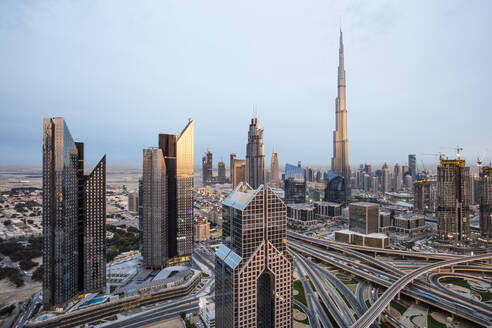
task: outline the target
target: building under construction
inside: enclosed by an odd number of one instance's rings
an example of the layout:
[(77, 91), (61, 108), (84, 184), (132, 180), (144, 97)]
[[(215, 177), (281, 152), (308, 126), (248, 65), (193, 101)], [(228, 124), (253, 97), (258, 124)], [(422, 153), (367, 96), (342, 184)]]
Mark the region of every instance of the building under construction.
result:
[(421, 212), (427, 213), (431, 213), (435, 212), (436, 208), (437, 186), (437, 181), (433, 179), (423, 178), (417, 180), (414, 184), (414, 210)]
[(483, 166), (480, 171), (480, 235), (481, 235), (480, 239), (484, 242), (488, 243), (492, 243), (492, 166)]
[(441, 156), (438, 168), (438, 200), (437, 215), (438, 231), (440, 239), (444, 241), (457, 242), (464, 242), (468, 241), (470, 237), (469, 206), (470, 202), (469, 185), (469, 167), (465, 166), (465, 160), (460, 159), (459, 154), (457, 160), (450, 160)]

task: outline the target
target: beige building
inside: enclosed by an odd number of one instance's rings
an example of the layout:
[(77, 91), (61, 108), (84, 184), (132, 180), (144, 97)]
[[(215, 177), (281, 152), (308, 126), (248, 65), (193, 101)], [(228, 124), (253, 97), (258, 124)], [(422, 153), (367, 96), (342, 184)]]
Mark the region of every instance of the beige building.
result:
[(364, 234), (377, 233), (379, 230), (379, 204), (366, 202), (357, 202), (349, 204), (349, 230), (360, 233)]
[(384, 248), (389, 247), (390, 242), (389, 237), (384, 234), (379, 233), (363, 234), (348, 230), (341, 230), (335, 232), (335, 240), (338, 241), (357, 245), (371, 247)]
[(196, 242), (205, 241), (209, 239), (210, 239), (210, 223), (207, 219), (203, 217), (200, 217), (195, 220), (194, 224), (193, 233), (193, 240)]
[(138, 192), (133, 192), (128, 194), (128, 211), (133, 213), (137, 213), (138, 212), (138, 208), (139, 198)]

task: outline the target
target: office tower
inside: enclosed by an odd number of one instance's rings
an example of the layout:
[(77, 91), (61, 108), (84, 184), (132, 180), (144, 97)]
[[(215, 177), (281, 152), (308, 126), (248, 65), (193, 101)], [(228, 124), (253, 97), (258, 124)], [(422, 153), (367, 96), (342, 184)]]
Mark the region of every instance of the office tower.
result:
[(412, 180), (413, 182), (412, 177), (410, 173), (407, 173), (404, 177), (404, 184), (406, 188), (410, 191), (412, 191), (413, 185)]
[(344, 178), (345, 184), (345, 190), (346, 194), (345, 199), (350, 199), (351, 193), (351, 176), (349, 162), (349, 151), (348, 147), (349, 145), (347, 131), (347, 121), (346, 98), (346, 85), (344, 65), (344, 59), (343, 36), (341, 29), (340, 31), (339, 65), (338, 70), (338, 96), (336, 99), (336, 129), (333, 133), (333, 154), (331, 166), (332, 171)]
[(277, 187), (280, 185), (279, 174), (279, 170), (278, 155), (276, 150), (275, 147), (272, 153), (271, 164), (271, 183), (272, 185)]
[(142, 175), (139, 179), (138, 186), (138, 217), (139, 223), (138, 221), (139, 237), (139, 250), (143, 255), (143, 179)]
[(191, 119), (181, 133), (177, 135), (169, 134), (159, 134), (159, 147), (162, 151), (165, 161), (167, 181), (168, 229), (168, 265), (173, 265), (181, 263), (190, 263), (193, 250), (193, 179), (194, 173), (193, 169), (194, 157), (194, 123)]
[(416, 165), (416, 155), (414, 154), (409, 154), (408, 157), (408, 164), (411, 176), (412, 176), (412, 181), (415, 181), (417, 176)]
[(306, 173), (305, 169), (298, 166), (295, 166), (290, 164), (286, 164), (285, 169), (285, 175), (284, 186), (285, 196), (284, 200), (285, 204), (298, 203), (305, 203), (306, 199), (306, 184), (305, 177)]
[(480, 178), (476, 176), (471, 176), (470, 174), (470, 191), (471, 205), (475, 205), (480, 203)]
[(346, 190), (345, 192), (346, 185), (344, 177), (337, 174), (331, 171), (326, 173), (325, 179), (326, 181), (325, 197), (325, 201), (340, 203), (347, 203), (346, 194)]
[(468, 240), (470, 236), (469, 207), (470, 200), (469, 189), (469, 167), (465, 167), (465, 160), (459, 158), (455, 160), (450, 160), (441, 158), (438, 168), (438, 200), (437, 215), (438, 231), (440, 239), (456, 242), (462, 242)]
[(202, 158), (202, 167), (203, 183), (204, 185), (212, 183), (213, 177), (213, 155), (209, 148), (206, 153)]
[(307, 182), (314, 182), (315, 177), (314, 174), (313, 169), (309, 167), (307, 167), (306, 170), (306, 178)]
[(402, 165), (402, 175), (404, 180), (405, 175), (408, 173), (409, 173), (410, 169), (409, 171), (409, 166), (407, 165)]
[(383, 193), (391, 191), (390, 190), (390, 177), (388, 165), (385, 162), (382, 168), (381, 183), (381, 188)]
[(362, 202), (357, 202), (349, 204), (349, 230), (360, 233), (364, 234), (377, 233), (379, 230), (379, 222), (380, 218), (379, 209), (379, 204), (374, 203)]
[(158, 148), (154, 147), (143, 150), (143, 243), (143, 251), (144, 267), (151, 269), (160, 269), (165, 267), (168, 259), (168, 210), (167, 187), (166, 165), (162, 150)]
[(226, 182), (226, 174), (225, 163), (221, 161), (221, 162), (218, 163), (218, 175), (217, 179), (218, 183), (222, 184)]
[(237, 159), (235, 154), (231, 154), (230, 158), (231, 174), (231, 179), (232, 189), (233, 189), (241, 182), (247, 181), (246, 180), (246, 161)]
[(316, 171), (316, 182), (322, 182), (323, 176), (322, 172), (320, 171)]
[(372, 193), (376, 194), (379, 189), (379, 184), (378, 179), (375, 175), (374, 177), (373, 175), (371, 183)]
[[(236, 159), (236, 155), (235, 153), (231, 153), (230, 156), (230, 179), (231, 183), (233, 183), (234, 167), (234, 162)], [(234, 186), (233, 187), (234, 189)]]
[(79, 283), (84, 293), (93, 292), (101, 292), (105, 290), (106, 286), (106, 245), (105, 241), (106, 235), (106, 195), (105, 191), (106, 173), (106, 156), (103, 157), (90, 174), (84, 176), (83, 183), (83, 201), (82, 205), (83, 209), (82, 226), (83, 238), (79, 240), (79, 255), (82, 259), (82, 271), (79, 266), (79, 272), (83, 274), (82, 283)]
[(265, 161), (263, 139), (263, 130), (259, 122), (258, 118), (252, 118), (249, 128), (248, 135), (248, 141), (246, 153), (246, 180), (251, 187), (255, 189), (260, 185), (265, 183)]
[(138, 213), (139, 199), (139, 195), (138, 191), (136, 192), (130, 192), (127, 197), (128, 199), (128, 210), (129, 212)]
[(402, 188), (402, 172), (401, 168), (397, 162), (394, 167), (393, 184), (393, 190), (396, 192), (400, 192)]
[(293, 292), (292, 279), (293, 261), (287, 251), (286, 240), (286, 206), (273, 190), (269, 186), (261, 185), (255, 191), (247, 183), (241, 183), (225, 200), (223, 204), (223, 243), (215, 253), (215, 289), (216, 327), (220, 328), (273, 327), (292, 327), (292, 302)]
[(84, 175), (84, 150), (83, 143), (75, 143), (63, 118), (44, 118), (43, 123), (43, 270), (43, 303), (46, 309), (61, 309), (72, 303), (79, 293), (83, 293), (85, 288), (89, 291), (101, 291), (105, 283), (105, 155), (90, 175)]
[(366, 163), (364, 167), (364, 171), (369, 175), (373, 174), (372, 173), (372, 164), (370, 163)]
[[(437, 187), (437, 181), (431, 179), (426, 178), (417, 180), (414, 185), (414, 210), (422, 212), (429, 212), (433, 213), (436, 209)], [(410, 178), (412, 176), (406, 175)]]
[(480, 230), (481, 240), (487, 243), (492, 243), (492, 166), (483, 166), (480, 171)]

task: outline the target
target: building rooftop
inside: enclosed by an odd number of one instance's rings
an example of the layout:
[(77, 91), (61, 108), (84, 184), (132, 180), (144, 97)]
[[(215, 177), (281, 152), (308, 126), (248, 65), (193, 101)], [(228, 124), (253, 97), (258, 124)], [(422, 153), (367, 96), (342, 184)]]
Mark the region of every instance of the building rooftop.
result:
[(342, 229), (344, 230), (335, 231), (335, 233), (352, 234), (367, 237), (383, 239), (386, 238), (390, 238), (385, 234), (381, 233), (377, 233), (365, 234), (353, 231), (346, 229)]
[(350, 203), (350, 206), (355, 205), (353, 206), (368, 207), (378, 206), (380, 205), (376, 203), (366, 202), (353, 202), (355, 203)]
[(326, 201), (319, 201), (317, 202), (313, 202), (313, 204), (317, 204), (323, 206), (329, 206), (342, 207), (343, 204), (339, 203), (337, 203)]
[(286, 206), (291, 208), (298, 209), (314, 210), (314, 206), (312, 204), (306, 203), (294, 203), (292, 204), (286, 204)]
[(259, 185), (258, 189), (254, 190), (246, 183), (241, 182), (229, 195), (224, 201), (223, 205), (229, 206), (237, 209), (242, 210), (246, 207), (254, 196), (264, 185)]

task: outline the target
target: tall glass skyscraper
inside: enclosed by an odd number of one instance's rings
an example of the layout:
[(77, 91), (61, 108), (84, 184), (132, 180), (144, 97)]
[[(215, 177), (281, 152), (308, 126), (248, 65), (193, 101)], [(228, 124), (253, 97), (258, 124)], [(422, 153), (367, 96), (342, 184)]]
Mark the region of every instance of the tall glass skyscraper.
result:
[(193, 250), (193, 234), (192, 230), (193, 222), (193, 181), (194, 173), (193, 169), (194, 159), (194, 123), (191, 119), (181, 133), (177, 135), (169, 134), (159, 134), (159, 147), (162, 151), (166, 167), (167, 183), (168, 247), (168, 265), (172, 265), (180, 263), (190, 263)]
[(248, 135), (248, 141), (246, 153), (246, 180), (251, 187), (257, 189), (260, 185), (265, 183), (265, 160), (263, 138), (263, 129), (258, 119), (259, 118), (252, 118), (249, 128)]
[(43, 281), (43, 303), (46, 308), (64, 308), (81, 292), (86, 289), (92, 291), (102, 290), (105, 286), (105, 156), (90, 175), (84, 176), (84, 152), (82, 143), (75, 143), (63, 118), (44, 118), (43, 123), (43, 240), (44, 244), (43, 259), (44, 276)]
[(285, 169), (285, 173), (284, 186), (285, 196), (284, 201), (286, 204), (299, 203), (306, 203), (306, 171), (303, 167), (295, 166), (290, 164), (286, 164)]
[(292, 327), (292, 299), (293, 295), (292, 280), (293, 261), (287, 251), (286, 240), (286, 206), (274, 191), (268, 186), (260, 185), (255, 191), (246, 183), (241, 182), (236, 188), (226, 199), (223, 204), (223, 243), (218, 249), (215, 255), (215, 270), (216, 276), (215, 289), (216, 327), (220, 328), (257, 327)]
[(411, 176), (412, 176), (412, 181), (414, 181), (415, 182), (417, 177), (416, 162), (416, 155), (414, 154), (409, 154), (408, 157), (408, 164)]

